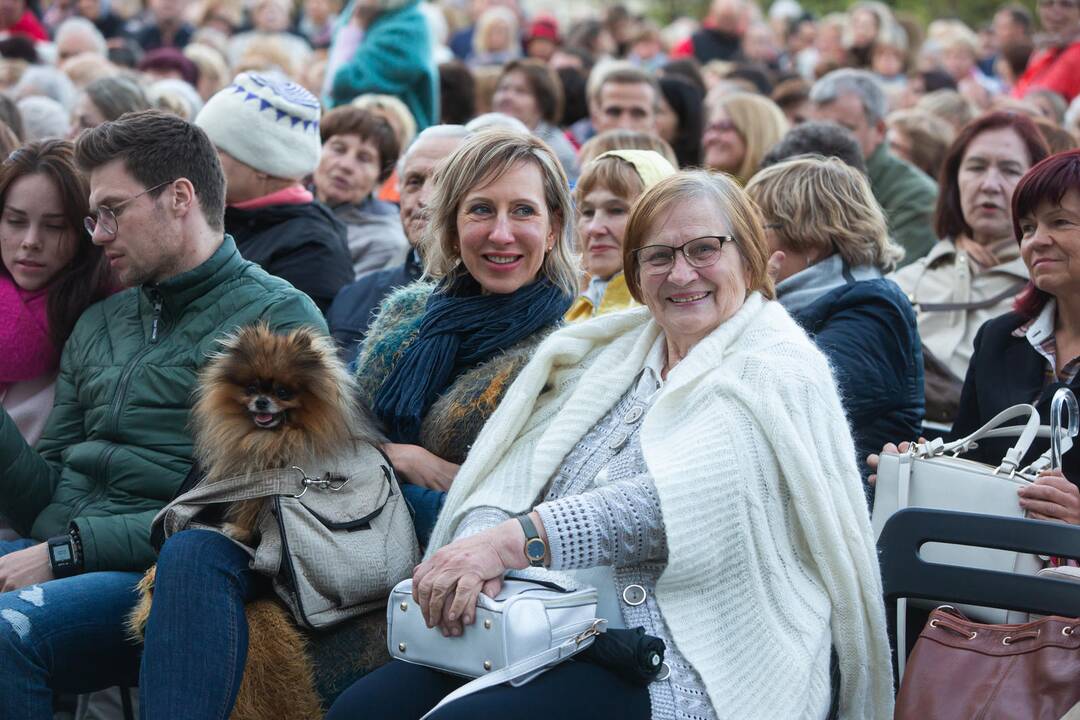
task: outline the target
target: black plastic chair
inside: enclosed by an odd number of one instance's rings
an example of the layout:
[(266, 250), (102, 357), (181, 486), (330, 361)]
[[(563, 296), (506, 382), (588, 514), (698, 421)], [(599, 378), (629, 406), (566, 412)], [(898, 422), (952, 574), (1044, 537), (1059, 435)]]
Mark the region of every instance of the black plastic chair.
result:
[(1012, 518), (921, 508), (909, 508), (897, 512), (887, 522), (877, 542), (888, 617), (891, 624), (896, 615), (896, 601), (901, 598), (916, 598), (1000, 608), (1038, 614), (1080, 617), (1080, 583), (1056, 579), (928, 562), (920, 558), (919, 551), (926, 542), (939, 542), (1080, 559), (1080, 527), (1057, 522)]

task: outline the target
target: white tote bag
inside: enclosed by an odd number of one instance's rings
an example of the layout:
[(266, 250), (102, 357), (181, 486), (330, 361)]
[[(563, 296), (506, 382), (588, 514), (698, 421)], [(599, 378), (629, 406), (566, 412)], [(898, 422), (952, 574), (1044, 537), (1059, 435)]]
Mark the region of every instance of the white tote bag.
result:
[[(1071, 436), (1058, 430), (1040, 426), (1038, 411), (1031, 405), (1016, 405), (1000, 413), (973, 434), (951, 443), (939, 439), (912, 445), (908, 452), (901, 454), (881, 454), (872, 520), (875, 537), (879, 537), (888, 518), (902, 508), (921, 507), (1008, 517), (1025, 517), (1016, 491), (1034, 480), (1040, 471), (1051, 466), (1051, 451), (1046, 452), (1025, 469), (1018, 466), (1036, 437), (1059, 435), (1062, 453), (1071, 446)], [(1034, 575), (1042, 566), (1042, 558), (1012, 551), (929, 542), (921, 551), (922, 558), (930, 562)], [(1017, 436), (1016, 441), (997, 467), (955, 457), (975, 447), (982, 439)], [(1005, 623), (1008, 611), (998, 609), (958, 606), (967, 616), (989, 623)], [(913, 600), (918, 606), (932, 607), (939, 603), (927, 600)], [(1005, 423), (1018, 418), (1026, 418), (1025, 424), (1001, 427)]]

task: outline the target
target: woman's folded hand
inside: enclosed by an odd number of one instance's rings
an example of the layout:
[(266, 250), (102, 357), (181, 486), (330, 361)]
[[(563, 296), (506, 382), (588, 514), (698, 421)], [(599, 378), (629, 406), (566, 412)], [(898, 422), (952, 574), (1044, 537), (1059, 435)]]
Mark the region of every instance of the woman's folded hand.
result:
[(406, 444), (388, 443), (382, 446), (384, 451), (390, 459), (395, 471), (405, 482), (429, 489), (448, 492), (460, 467), (437, 456), (420, 446)]
[(524, 535), (517, 521), (510, 520), (482, 533), (461, 539), (441, 548), (413, 571), (413, 598), (420, 606), (429, 628), (439, 626), (445, 636), (459, 636), (464, 630), (464, 626), (474, 623), (476, 605), (480, 592), (494, 598), (501, 589), (503, 574), (510, 569), (524, 568), (527, 564), (523, 555)]
[(1020, 505), (1027, 511), (1029, 518), (1065, 522), (1071, 524), (1080, 524), (1080, 489), (1066, 478), (1061, 470), (1044, 470), (1032, 484), (1019, 489)]

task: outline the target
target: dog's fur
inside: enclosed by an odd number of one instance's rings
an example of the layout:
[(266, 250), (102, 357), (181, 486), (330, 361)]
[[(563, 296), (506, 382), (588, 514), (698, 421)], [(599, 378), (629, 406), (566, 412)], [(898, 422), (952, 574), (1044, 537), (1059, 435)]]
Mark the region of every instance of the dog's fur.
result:
[[(313, 467), (328, 459), (345, 455), (356, 442), (380, 443), (382, 438), (357, 402), (353, 380), (338, 357), (332, 340), (304, 327), (285, 335), (273, 334), (265, 324), (239, 330), (222, 341), (222, 350), (214, 355), (199, 376), (199, 387), (192, 415), (195, 457), (211, 480), (290, 466)], [(267, 681), (260, 667), (278, 674), (292, 667), (288, 674), (312, 697), (310, 671), (299, 636), (286, 611), (277, 602), (250, 604), (247, 609), (252, 647), (235, 712), (260, 701), (245, 694), (245, 687), (254, 690)], [(249, 545), (257, 544), (257, 527), (266, 499), (242, 501), (227, 509), (222, 530), (235, 539)], [(140, 641), (150, 612), (156, 566), (150, 568), (139, 584), (140, 601), (129, 617), (128, 626), (133, 637)], [(292, 650), (285, 659), (279, 649), (283, 639)], [(300, 704), (310, 708), (310, 697)], [(266, 662), (267, 654), (279, 659)]]

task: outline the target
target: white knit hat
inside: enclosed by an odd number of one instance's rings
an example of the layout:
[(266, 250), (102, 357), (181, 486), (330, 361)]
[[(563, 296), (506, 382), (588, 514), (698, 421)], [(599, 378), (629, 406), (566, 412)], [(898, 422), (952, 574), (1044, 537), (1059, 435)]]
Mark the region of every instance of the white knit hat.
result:
[(314, 172), (319, 161), (321, 146), (319, 129), (320, 105), (317, 98), (298, 84), (271, 76), (253, 73), (240, 73), (231, 84), (211, 97), (195, 120), (195, 124), (203, 129), (216, 147), (252, 168), (278, 178), (299, 179)]

